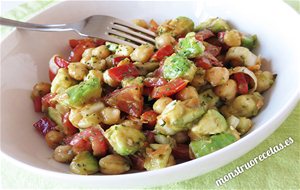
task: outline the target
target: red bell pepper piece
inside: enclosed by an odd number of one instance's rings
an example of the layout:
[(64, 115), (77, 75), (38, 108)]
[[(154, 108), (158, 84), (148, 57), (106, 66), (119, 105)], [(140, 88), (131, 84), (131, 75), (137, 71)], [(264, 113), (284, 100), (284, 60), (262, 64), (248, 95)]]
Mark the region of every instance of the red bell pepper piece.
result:
[(98, 38), (93, 39), (89, 38), (85, 38), (87, 39), (71, 39), (69, 40), (69, 44), (72, 49), (76, 47), (78, 44), (82, 43), (86, 43), (87, 41), (95, 43), (96, 46), (104, 45), (106, 41), (102, 39)]
[(76, 134), (79, 130), (70, 122), (69, 117), (70, 112), (66, 112), (68, 113), (64, 114), (62, 121), (63, 129), (64, 133), (68, 136)]
[(42, 99), (39, 95), (38, 97), (34, 97), (33, 99), (34, 107), (35, 112), (42, 112)]
[(68, 59), (71, 62), (77, 62), (81, 60), (83, 52), (87, 49), (89, 48), (93, 48), (96, 47), (96, 44), (93, 42), (89, 40), (85, 40), (87, 41), (82, 41), (82, 43), (78, 43), (74, 49), (72, 50)]
[(117, 66), (119, 62), (127, 58), (131, 58), (128, 56), (119, 56), (114, 58), (113, 58), (112, 62), (114, 66)]
[(38, 132), (42, 135), (45, 136), (49, 131), (54, 130), (56, 126), (54, 122), (52, 122), (49, 118), (45, 116), (35, 123), (33, 125)]
[(135, 77), (139, 76), (139, 72), (137, 68), (131, 63), (129, 64), (123, 65), (116, 67), (110, 68), (108, 71), (109, 76), (114, 80), (120, 82), (126, 77)]
[(172, 80), (168, 83), (162, 86), (156, 87), (155, 86), (151, 94), (152, 99), (153, 98), (155, 98), (157, 99), (164, 96), (170, 96), (184, 89), (188, 83), (188, 81), (186, 80), (180, 79), (182, 78), (177, 78)]
[(55, 93), (50, 93), (46, 94), (46, 95), (42, 97), (41, 102), (42, 106), (42, 110), (45, 111), (47, 109), (49, 108), (47, 107), (51, 107), (55, 108), (56, 104), (55, 100), (54, 102), (53, 99), (56, 95)]
[(158, 114), (154, 111), (152, 110), (150, 110), (145, 112), (141, 115), (141, 119), (144, 124), (150, 129), (153, 129), (156, 124)]
[(237, 82), (238, 92), (240, 94), (247, 94), (248, 92), (248, 83), (244, 73), (236, 73), (233, 75), (233, 79)]
[(173, 46), (169, 44), (167, 45), (166, 45), (162, 47), (156, 52), (154, 54), (151, 58), (151, 60), (155, 61), (159, 61), (163, 60), (166, 56), (169, 56), (173, 54), (174, 52)]
[(56, 65), (60, 68), (67, 68), (70, 63), (70, 62), (64, 59), (59, 56), (55, 56), (54, 61)]
[(49, 78), (51, 82), (52, 82), (56, 75), (56, 74), (51, 71), (51, 69), (49, 69)]

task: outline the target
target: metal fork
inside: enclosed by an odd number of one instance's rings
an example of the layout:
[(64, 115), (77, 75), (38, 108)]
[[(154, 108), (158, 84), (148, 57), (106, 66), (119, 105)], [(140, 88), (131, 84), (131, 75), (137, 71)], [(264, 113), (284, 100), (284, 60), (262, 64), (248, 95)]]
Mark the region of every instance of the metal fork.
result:
[(94, 15), (87, 18), (81, 21), (75, 23), (61, 24), (56, 24), (46, 25), (21, 22), (0, 17), (0, 24), (2, 25), (11, 26), (19, 28), (32, 30), (39, 31), (75, 31), (80, 35), (86, 37), (92, 37), (101, 38), (108, 41), (120, 44), (123, 44), (131, 46), (135, 48), (142, 44), (149, 43), (155, 45), (155, 40), (156, 34), (151, 31), (127, 22), (110, 16), (100, 15)]

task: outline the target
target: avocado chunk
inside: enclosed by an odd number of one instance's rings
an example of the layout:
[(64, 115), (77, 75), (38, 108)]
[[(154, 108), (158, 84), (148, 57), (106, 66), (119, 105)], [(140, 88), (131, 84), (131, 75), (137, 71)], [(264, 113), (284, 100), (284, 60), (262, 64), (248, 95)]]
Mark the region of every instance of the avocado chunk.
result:
[(190, 107), (186, 105), (186, 101), (175, 100), (168, 104), (162, 113), (162, 114), (157, 117), (157, 122), (155, 127), (155, 131), (162, 134), (167, 135), (174, 135), (178, 132), (182, 131), (186, 131), (191, 128), (194, 121), (198, 119), (204, 114), (206, 110), (205, 108), (200, 106)]
[(49, 107), (48, 110), (48, 115), (52, 121), (54, 121), (58, 126), (62, 126), (62, 116), (55, 108), (51, 107)]
[(146, 155), (144, 165), (145, 169), (149, 171), (150, 170), (154, 170), (163, 168), (167, 167), (171, 156), (172, 149), (169, 144), (150, 144), (150, 148), (146, 148)]
[(117, 153), (123, 156), (134, 154), (136, 152), (141, 148), (142, 148), (146, 139), (144, 134), (140, 131), (134, 128), (122, 125), (114, 125), (109, 128), (109, 129), (105, 131), (105, 136), (108, 140), (110, 144)]
[(198, 158), (206, 155), (223, 148), (231, 144), (237, 140), (235, 136), (231, 134), (226, 133), (222, 133), (220, 134), (214, 135), (209, 138), (211, 139), (206, 140), (202, 139), (197, 141), (192, 141), (189, 145), (190, 148), (195, 157)]
[(209, 89), (205, 91), (200, 94), (199, 95), (200, 105), (208, 109), (209, 109), (216, 106), (217, 102), (218, 103), (220, 98), (214, 93), (212, 89)]
[(192, 81), (197, 70), (197, 68), (192, 61), (188, 60), (186, 57), (175, 54), (173, 54), (165, 60), (163, 67), (163, 77), (169, 80), (177, 78), (181, 78), (185, 79), (189, 81)]
[(89, 152), (88, 151), (84, 151), (75, 156), (70, 165), (70, 168), (71, 172), (82, 175), (87, 175), (96, 173), (99, 171), (99, 167), (97, 159)]
[(194, 22), (189, 18), (182, 16), (180, 16), (176, 18), (171, 20), (168, 20), (160, 25), (157, 30), (158, 34), (160, 35), (165, 33), (169, 33), (174, 37), (184, 36), (186, 34), (193, 31), (194, 29)]
[(68, 98), (64, 99), (62, 103), (68, 106), (76, 108), (83, 106), (86, 103), (92, 99), (101, 97), (102, 88), (101, 87), (99, 78), (91, 78), (67, 89), (65, 93), (66, 93)]
[(188, 58), (194, 58), (200, 55), (204, 52), (205, 48), (205, 47), (200, 41), (196, 40), (194, 31), (187, 34), (185, 38), (179, 40), (178, 48), (177, 49), (177, 53), (180, 55), (186, 56)]
[(75, 80), (69, 75), (68, 70), (64, 68), (60, 68), (57, 73), (51, 84), (51, 93), (55, 93), (59, 94), (64, 92), (67, 89), (73, 85), (76, 84)]
[(196, 32), (201, 30), (208, 29), (215, 33), (217, 33), (223, 31), (230, 30), (230, 27), (228, 23), (224, 20), (220, 18), (216, 17), (217, 18), (211, 18), (207, 20), (204, 22), (200, 23), (195, 29)]
[(256, 45), (257, 40), (257, 36), (255, 35), (250, 36), (244, 35), (243, 34), (241, 41), (241, 46), (248, 48), (250, 50), (254, 49)]
[(210, 135), (220, 133), (225, 131), (228, 127), (226, 120), (223, 116), (222, 114), (221, 114), (217, 111), (213, 109), (209, 109), (206, 114), (202, 117), (198, 123), (193, 126), (190, 130), (190, 135), (194, 136), (193, 137), (197, 136)]

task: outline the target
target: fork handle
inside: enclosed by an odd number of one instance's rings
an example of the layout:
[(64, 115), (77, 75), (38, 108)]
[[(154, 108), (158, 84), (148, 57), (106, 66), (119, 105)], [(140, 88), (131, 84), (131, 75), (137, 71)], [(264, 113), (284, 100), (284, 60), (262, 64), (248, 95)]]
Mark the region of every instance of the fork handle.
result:
[(0, 25), (3, 25), (15, 27), (25, 29), (40, 31), (69, 31), (73, 30), (73, 28), (72, 24), (60, 24), (46, 25), (30, 23), (17, 21), (1, 17), (0, 18)]

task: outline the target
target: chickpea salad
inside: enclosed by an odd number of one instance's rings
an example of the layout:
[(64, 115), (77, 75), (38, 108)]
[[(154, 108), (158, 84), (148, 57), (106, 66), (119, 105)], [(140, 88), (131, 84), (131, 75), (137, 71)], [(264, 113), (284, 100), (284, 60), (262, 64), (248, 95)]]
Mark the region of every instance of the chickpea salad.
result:
[(149, 23), (140, 19), (134, 20), (135, 24), (158, 33), (154, 44), (144, 44), (134, 49), (130, 46), (112, 43), (101, 39), (69, 39), (70, 55), (67, 59), (59, 55), (54, 55), (49, 62), (49, 76), (51, 83), (43, 82), (37, 83), (33, 88), (31, 97), (34, 104), (34, 110), (44, 114), (42, 118), (32, 125), (45, 139), (48, 146), (54, 150), (53, 159), (59, 162), (69, 164), (71, 173), (86, 175), (98, 173), (107, 174), (119, 174), (133, 171), (156, 170), (201, 157), (218, 150), (238, 140), (252, 128), (253, 124), (251, 118), (257, 115), (264, 104), (263, 93), (271, 87), (277, 75), (270, 72), (261, 70), (261, 57), (256, 55), (252, 51), (257, 43), (256, 35), (245, 34), (231, 27), (228, 22), (220, 18), (212, 18), (205, 21), (196, 26), (192, 20), (186, 17), (181, 16), (174, 19), (168, 20), (159, 25), (153, 19)]

